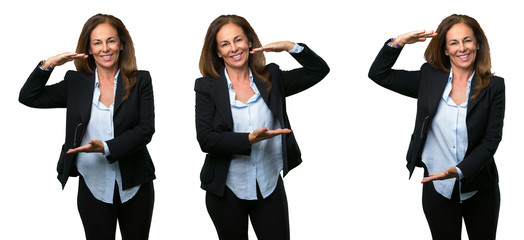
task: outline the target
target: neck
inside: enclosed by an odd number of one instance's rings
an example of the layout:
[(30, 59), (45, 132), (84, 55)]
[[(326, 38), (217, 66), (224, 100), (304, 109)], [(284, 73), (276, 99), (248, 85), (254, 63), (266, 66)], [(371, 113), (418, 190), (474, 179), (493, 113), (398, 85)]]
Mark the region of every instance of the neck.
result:
[(241, 69), (231, 68), (226, 66), (228, 76), (231, 81), (234, 82), (249, 81), (249, 69), (246, 65), (246, 67)]
[(109, 69), (103, 68), (97, 68), (97, 72), (99, 80), (101, 81), (105, 80), (109, 80), (113, 81), (113, 80), (116, 75), (118, 71), (118, 68), (116, 67), (114, 68)]
[(473, 73), (473, 69), (461, 69), (457, 68), (456, 70), (454, 67), (453, 72), (453, 79), (457, 81), (463, 82), (467, 82)]

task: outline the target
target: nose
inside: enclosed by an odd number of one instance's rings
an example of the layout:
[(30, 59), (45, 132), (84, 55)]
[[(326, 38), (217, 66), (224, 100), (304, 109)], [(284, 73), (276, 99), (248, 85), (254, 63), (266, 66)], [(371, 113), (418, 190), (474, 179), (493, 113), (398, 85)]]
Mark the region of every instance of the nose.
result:
[(237, 47), (236, 43), (232, 43), (231, 46), (231, 50), (232, 52), (236, 52), (238, 49), (238, 45)]
[(105, 52), (107, 52), (109, 49), (109, 47), (107, 43), (103, 43), (102, 47), (102, 51)]
[(464, 44), (462, 43), (460, 43), (459, 46), (459, 50), (460, 52), (464, 52), (466, 48)]

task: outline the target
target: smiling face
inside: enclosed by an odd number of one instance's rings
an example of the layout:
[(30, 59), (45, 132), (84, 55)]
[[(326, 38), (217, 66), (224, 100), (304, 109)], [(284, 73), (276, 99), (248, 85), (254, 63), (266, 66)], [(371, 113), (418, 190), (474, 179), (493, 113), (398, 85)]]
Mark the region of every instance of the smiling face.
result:
[(90, 35), (89, 52), (93, 57), (97, 68), (101, 69), (110, 70), (114, 70), (118, 69), (118, 62), (120, 50), (122, 49), (122, 45), (120, 40), (118, 36), (117, 30), (108, 23), (103, 23), (96, 26), (93, 30)]
[(450, 28), (446, 34), (446, 48), (445, 53), (450, 59), (451, 66), (454, 70), (458, 70), (473, 71), (477, 52), (479, 46), (475, 37), (473, 30), (467, 25), (463, 23), (457, 23)]
[(227, 69), (233, 69), (244, 70), (248, 67), (249, 49), (251, 45), (242, 28), (237, 25), (232, 23), (228, 23), (221, 27), (216, 36), (217, 48), (217, 52), (218, 56), (222, 58)]

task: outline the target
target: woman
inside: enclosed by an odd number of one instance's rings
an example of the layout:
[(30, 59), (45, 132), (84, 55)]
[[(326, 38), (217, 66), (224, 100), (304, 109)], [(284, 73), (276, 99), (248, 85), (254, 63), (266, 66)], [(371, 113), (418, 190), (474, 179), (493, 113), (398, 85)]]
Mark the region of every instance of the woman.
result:
[[(200, 70), (203, 76), (195, 81), (196, 103), (196, 122), (197, 138), (202, 150), (207, 153), (204, 165), (200, 174), (201, 186), (206, 192), (206, 205), (220, 239), (248, 239), (248, 215), (258, 239), (289, 239), (289, 222), (286, 196), (280, 172), (286, 173), (301, 163), (301, 154), (293, 134), (286, 111), (286, 97), (302, 91), (316, 84), (328, 74), (329, 68), (325, 62), (304, 44), (297, 44), (287, 41), (273, 43), (262, 46), (254, 30), (244, 18), (234, 15), (223, 15), (214, 20), (208, 28), (200, 60)], [(304, 67), (290, 71), (283, 71), (275, 64), (265, 65), (265, 58), (263, 52), (281, 52), (288, 51)]]
[[(400, 35), (386, 43), (371, 66), (369, 77), (379, 85), (404, 95), (418, 99), (416, 121), (407, 156), (407, 166), (411, 174), (416, 166), (425, 168), (425, 176), (422, 181), (423, 185), (423, 208), (434, 239), (460, 239), (463, 217), (470, 239), (495, 239), (500, 203), (500, 196), (497, 171), (493, 156), (501, 139), (505, 106), (505, 88), (503, 79), (492, 74), (489, 46), (485, 34), (475, 19), (464, 15), (451, 15), (442, 21), (436, 31), (416, 31)], [(432, 38), (425, 52), (426, 63), (417, 71), (391, 70), (404, 45), (424, 41), (428, 38)]]
[[(58, 163), (58, 178), (64, 188), (69, 176), (80, 176), (78, 196), (78, 208), (84, 227), (87, 239), (115, 239), (117, 219), (123, 239), (148, 239), (154, 201), (154, 192), (152, 180), (155, 179), (154, 167), (146, 146), (150, 141), (154, 132), (154, 109), (153, 92), (150, 74), (146, 71), (137, 71), (134, 47), (130, 35), (122, 22), (116, 16), (97, 14), (86, 22), (79, 37), (76, 53), (62, 53), (39, 63), (27, 80), (20, 93), (19, 101), (28, 106), (38, 108), (67, 108), (66, 127), (66, 137)], [(77, 71), (68, 71), (63, 81), (52, 85), (45, 86), (53, 69), (70, 61), (74, 61)]]

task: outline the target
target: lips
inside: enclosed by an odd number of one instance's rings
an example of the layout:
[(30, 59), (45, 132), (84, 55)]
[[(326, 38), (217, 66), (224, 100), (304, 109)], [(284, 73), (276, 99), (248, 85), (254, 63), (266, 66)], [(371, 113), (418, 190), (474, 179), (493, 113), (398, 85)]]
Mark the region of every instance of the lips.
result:
[(101, 55), (100, 57), (104, 60), (109, 61), (107, 60), (111, 60), (113, 55), (111, 54), (109, 55)]
[(467, 61), (469, 58), (470, 54), (465, 54), (467, 55), (463, 55), (457, 56), (460, 60)]
[(236, 61), (240, 60), (242, 57), (242, 53), (241, 53), (231, 56), (232, 59)]

